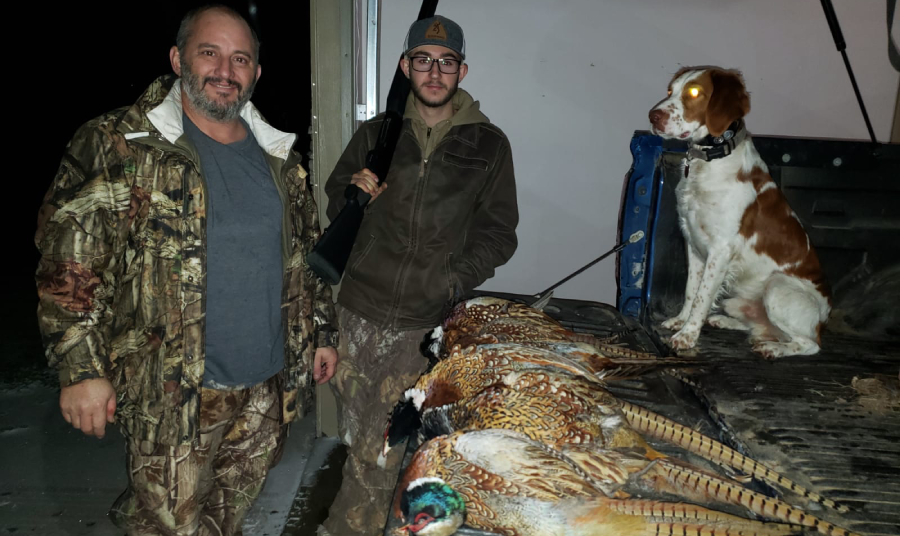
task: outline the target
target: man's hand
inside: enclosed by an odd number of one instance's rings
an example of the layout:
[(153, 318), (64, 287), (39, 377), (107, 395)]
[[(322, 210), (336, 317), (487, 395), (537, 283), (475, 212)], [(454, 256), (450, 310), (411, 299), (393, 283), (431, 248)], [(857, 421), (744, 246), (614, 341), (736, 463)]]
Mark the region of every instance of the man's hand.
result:
[(387, 187), (387, 183), (383, 183), (379, 185), (377, 176), (368, 169), (365, 168), (351, 176), (351, 184), (355, 185), (371, 196), (370, 202), (374, 201)]
[(329, 381), (334, 374), (338, 360), (338, 354), (335, 348), (331, 347), (321, 347), (316, 349), (313, 367), (313, 378), (319, 384), (323, 384)]
[(62, 388), (60, 396), (60, 406), (63, 418), (75, 428), (81, 430), (88, 436), (104, 437), (106, 422), (113, 423), (116, 406), (116, 393), (110, 381), (105, 378), (95, 378), (81, 381)]

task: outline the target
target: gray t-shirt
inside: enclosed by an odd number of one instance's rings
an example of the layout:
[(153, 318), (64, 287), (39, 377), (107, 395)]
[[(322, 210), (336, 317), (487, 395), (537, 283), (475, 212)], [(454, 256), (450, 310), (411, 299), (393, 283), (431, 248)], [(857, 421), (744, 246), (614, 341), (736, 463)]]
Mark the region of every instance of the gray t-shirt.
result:
[(263, 382), (281, 370), (284, 364), (283, 334), (280, 309), (283, 271), (281, 250), (283, 204), (262, 150), (246, 123), (247, 138), (231, 144), (219, 143), (201, 132), (185, 114), (183, 118), (184, 131), (197, 149), (206, 186), (207, 213), (206, 236), (207, 243), (206, 314), (206, 356), (203, 386), (220, 389), (241, 389)]

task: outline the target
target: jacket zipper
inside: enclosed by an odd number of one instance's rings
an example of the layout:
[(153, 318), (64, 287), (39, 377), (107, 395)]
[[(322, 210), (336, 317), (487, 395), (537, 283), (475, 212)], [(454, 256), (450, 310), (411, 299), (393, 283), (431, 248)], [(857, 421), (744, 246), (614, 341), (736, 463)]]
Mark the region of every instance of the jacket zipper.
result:
[(391, 306), (387, 318), (388, 325), (392, 328), (396, 328), (397, 322), (396, 316), (399, 311), (399, 307), (402, 290), (410, 262), (418, 246), (417, 235), (419, 216), (421, 209), (421, 200), (427, 181), (428, 161), (434, 154), (438, 147), (450, 138), (446, 135), (442, 138), (429, 154), (429, 158), (424, 158), (425, 150), (429, 142), (432, 130), (429, 126), (426, 132), (426, 147), (422, 149), (422, 157), (420, 164), (416, 194), (414, 201), (414, 211), (411, 226), (411, 235), (406, 255), (401, 265)]
[(388, 316), (390, 326), (396, 328), (400, 301), (406, 276), (411, 260), (417, 248), (417, 232), (420, 209), (421, 209), (421, 199), (424, 189), (427, 166), (428, 159), (424, 157), (429, 142), (432, 129), (429, 127), (426, 132), (425, 148), (421, 148), (422, 154), (419, 170), (411, 224), (410, 239), (408, 245), (406, 254), (401, 265), (391, 306)]

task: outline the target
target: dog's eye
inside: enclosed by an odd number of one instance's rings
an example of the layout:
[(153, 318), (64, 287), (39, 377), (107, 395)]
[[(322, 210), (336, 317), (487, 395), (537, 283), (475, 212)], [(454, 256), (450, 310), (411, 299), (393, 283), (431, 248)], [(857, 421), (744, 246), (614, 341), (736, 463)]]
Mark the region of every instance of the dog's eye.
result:
[(696, 98), (699, 96), (700, 92), (699, 88), (694, 87), (696, 88), (690, 88), (689, 92), (692, 98)]

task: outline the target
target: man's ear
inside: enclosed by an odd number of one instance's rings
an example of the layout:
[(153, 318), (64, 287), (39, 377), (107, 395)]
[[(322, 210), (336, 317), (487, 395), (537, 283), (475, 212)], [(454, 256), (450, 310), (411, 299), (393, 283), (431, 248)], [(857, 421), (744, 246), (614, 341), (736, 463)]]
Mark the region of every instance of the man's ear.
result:
[(461, 63), (459, 69), (459, 76), (458, 81), (457, 83), (461, 82), (465, 77), (467, 73), (468, 69), (468, 65), (465, 63)]
[(169, 53), (171, 66), (174, 72), (180, 77), (182, 73), (181, 70), (181, 64), (180, 55), (177, 46), (172, 46)]
[(399, 65), (405, 76), (409, 79), (410, 77), (410, 67), (408, 58), (404, 54), (399, 61)]

